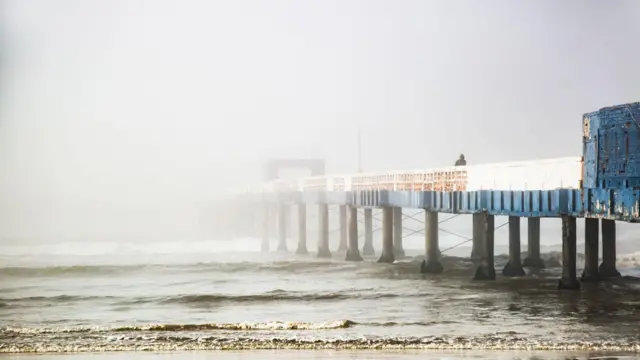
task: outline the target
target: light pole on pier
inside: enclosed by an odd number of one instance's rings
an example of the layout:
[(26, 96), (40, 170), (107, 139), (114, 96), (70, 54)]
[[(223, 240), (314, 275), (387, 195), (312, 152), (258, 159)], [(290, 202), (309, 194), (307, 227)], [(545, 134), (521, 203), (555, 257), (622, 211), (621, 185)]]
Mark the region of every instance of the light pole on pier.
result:
[(357, 157), (358, 155), (357, 161), (358, 173), (362, 173), (362, 163), (361, 144), (361, 129), (362, 128), (358, 127), (357, 138), (357, 144), (358, 148)]

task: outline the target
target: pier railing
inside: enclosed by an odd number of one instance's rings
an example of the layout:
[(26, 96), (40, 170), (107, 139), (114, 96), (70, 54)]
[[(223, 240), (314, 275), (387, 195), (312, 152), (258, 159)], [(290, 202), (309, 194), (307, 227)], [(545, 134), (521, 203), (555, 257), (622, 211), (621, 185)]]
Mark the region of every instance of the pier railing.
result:
[(404, 191), (446, 191), (513, 190), (536, 190), (579, 189), (582, 181), (582, 157), (565, 157), (559, 158), (451, 167), (432, 169), (422, 169), (407, 171), (394, 171), (375, 173), (341, 174), (309, 177), (292, 180), (276, 179), (252, 191), (265, 192), (290, 192), (323, 191), (337, 192), (346, 191), (375, 190)]

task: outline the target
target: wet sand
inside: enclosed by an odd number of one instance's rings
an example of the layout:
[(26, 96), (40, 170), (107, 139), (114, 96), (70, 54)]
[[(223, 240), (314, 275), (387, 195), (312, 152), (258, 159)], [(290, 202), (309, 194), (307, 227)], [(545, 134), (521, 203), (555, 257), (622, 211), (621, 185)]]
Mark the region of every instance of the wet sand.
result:
[[(438, 360), (461, 360), (465, 359), (484, 360), (511, 360), (515, 359), (526, 360), (565, 360), (572, 359), (627, 360), (635, 360), (640, 359), (640, 355), (629, 353), (583, 352), (548, 352), (540, 351), (536, 352), (516, 351), (489, 352), (483, 351), (350, 351), (323, 350), (304, 351), (266, 350), (262, 351), (220, 351), (209, 352), (133, 353), (129, 352), (109, 353), (91, 353), (68, 355), (64, 355), (64, 359), (117, 360), (146, 360), (150, 359), (169, 360), (231, 360), (250, 359), (273, 360), (328, 360), (366, 359), (377, 360), (403, 360), (407, 359)], [(4, 355), (4, 359), (27, 360), (57, 360), (61, 359), (60, 355), (49, 354), (41, 355)]]

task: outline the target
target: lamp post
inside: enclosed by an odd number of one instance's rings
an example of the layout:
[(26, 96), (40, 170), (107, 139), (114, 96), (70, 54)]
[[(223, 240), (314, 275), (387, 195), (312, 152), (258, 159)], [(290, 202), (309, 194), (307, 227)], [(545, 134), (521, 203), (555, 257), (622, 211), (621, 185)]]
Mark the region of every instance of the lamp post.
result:
[(357, 161), (358, 173), (362, 173), (362, 156), (361, 149), (362, 151), (361, 136), (361, 129), (362, 128), (358, 127), (357, 138), (357, 147), (358, 145), (357, 156), (358, 156)]

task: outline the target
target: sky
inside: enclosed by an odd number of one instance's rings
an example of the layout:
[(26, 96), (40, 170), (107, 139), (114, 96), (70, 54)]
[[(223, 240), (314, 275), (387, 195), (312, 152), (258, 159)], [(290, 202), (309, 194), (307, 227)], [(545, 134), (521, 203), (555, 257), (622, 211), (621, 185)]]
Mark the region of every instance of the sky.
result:
[(275, 157), (324, 157), (329, 172), (354, 172), (357, 168), (357, 132), (362, 133), (362, 167), (367, 171), (425, 168), (449, 165), (463, 152), (469, 164), (581, 155), (581, 115), (602, 107), (640, 100), (640, 2), (631, 0), (601, 1), (507, 1), (255, 0), (212, 1), (129, 0), (1, 0), (0, 5), (0, 241), (25, 241), (37, 239), (124, 239), (188, 238), (198, 236), (201, 212), (215, 197), (261, 181), (266, 160)]

